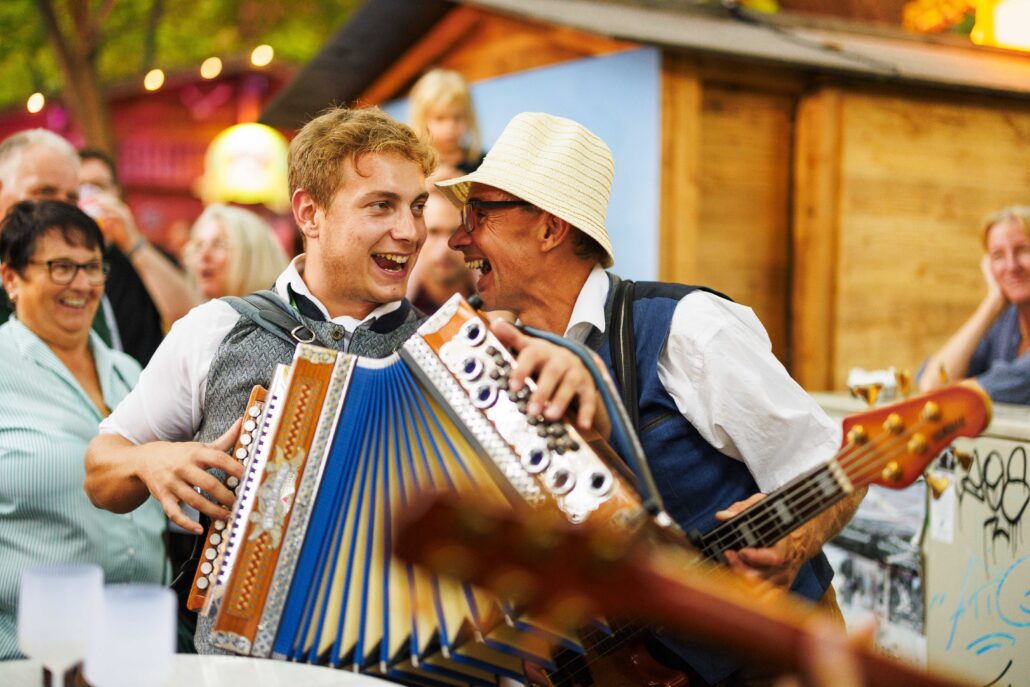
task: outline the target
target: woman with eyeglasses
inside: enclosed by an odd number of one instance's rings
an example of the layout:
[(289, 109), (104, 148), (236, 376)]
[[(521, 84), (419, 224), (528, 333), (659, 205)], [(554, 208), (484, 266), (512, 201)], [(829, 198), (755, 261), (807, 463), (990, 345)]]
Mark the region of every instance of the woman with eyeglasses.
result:
[(93, 507), (83, 489), (85, 449), (101, 421), (135, 385), (140, 369), (135, 360), (106, 346), (90, 327), (104, 290), (107, 268), (103, 260), (103, 238), (95, 221), (74, 206), (58, 201), (22, 202), (12, 207), (0, 226), (0, 258), (3, 286), (14, 307), (14, 316), (0, 328), (0, 549), (0, 660), (19, 657), (16, 641), (17, 597), (21, 570), (32, 565), (71, 562), (100, 564), (107, 582), (167, 582), (168, 572), (162, 539), (165, 523), (162, 507), (153, 500), (131, 514), (119, 515)]

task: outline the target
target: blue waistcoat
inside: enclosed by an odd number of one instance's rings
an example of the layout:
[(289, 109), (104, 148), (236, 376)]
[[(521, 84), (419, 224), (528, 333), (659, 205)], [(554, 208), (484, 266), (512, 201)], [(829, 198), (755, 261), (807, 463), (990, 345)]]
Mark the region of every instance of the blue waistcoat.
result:
[[(669, 334), (675, 308), (683, 297), (701, 287), (659, 282), (635, 282), (633, 320), (639, 402), (639, 435), (647, 461), (667, 511), (686, 533), (695, 530), (706, 533), (716, 526), (715, 512), (760, 491), (754, 479), (743, 462), (726, 456), (709, 444), (678, 410), (674, 400), (661, 384), (658, 373), (658, 360)], [(659, 639), (711, 684), (726, 678), (740, 666), (737, 658), (661, 633)], [(822, 552), (802, 566), (791, 590), (811, 600), (818, 600), (825, 592), (834, 573)], [(586, 343), (600, 354), (615, 379), (608, 337), (595, 330)], [(606, 333), (611, 331), (613, 295), (618, 278), (609, 274), (610, 287), (605, 309)]]

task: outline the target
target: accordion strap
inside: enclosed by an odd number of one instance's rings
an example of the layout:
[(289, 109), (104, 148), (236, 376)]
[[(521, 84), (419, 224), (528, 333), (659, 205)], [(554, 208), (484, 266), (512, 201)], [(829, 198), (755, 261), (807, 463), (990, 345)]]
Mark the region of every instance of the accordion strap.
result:
[(317, 343), (321, 345), (314, 332), (301, 321), (290, 307), (272, 290), (260, 290), (241, 297), (233, 296), (226, 296), (221, 299), (229, 304), (242, 316), (247, 318), (263, 329), (294, 345), (301, 343)]

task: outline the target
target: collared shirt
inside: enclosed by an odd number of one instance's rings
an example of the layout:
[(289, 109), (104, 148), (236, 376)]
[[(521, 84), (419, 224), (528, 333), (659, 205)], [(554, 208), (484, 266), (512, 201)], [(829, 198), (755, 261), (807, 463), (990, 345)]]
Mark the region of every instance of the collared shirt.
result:
[[(831, 459), (841, 444), (841, 432), (815, 401), (798, 385), (772, 353), (768, 335), (751, 309), (703, 291), (696, 291), (684, 297), (675, 308), (669, 335), (659, 358), (658, 377), (678, 409), (711, 445), (727, 456), (745, 462), (762, 491), (770, 492), (802, 473)], [(603, 269), (596, 265), (581, 289), (565, 332), (567, 337), (584, 343), (594, 327), (605, 333), (604, 309), (610, 283)]]
[[(218, 347), (239, 320), (240, 315), (231, 305), (217, 298), (195, 308), (174, 324), (142, 374), (136, 387), (100, 426), (101, 433), (119, 434), (135, 444), (157, 441), (186, 441), (195, 436), (203, 420), (208, 373)], [(353, 332), (363, 324), (395, 311), (402, 304), (399, 300), (379, 306), (361, 320), (346, 316), (330, 318), (328, 311), (303, 280), (304, 254), (296, 257), (277, 279), (273, 290), (287, 303), (293, 302), (305, 315), (313, 319), (323, 318), (341, 326), (345, 330), (344, 345), (348, 346)]]
[[(84, 454), (101, 418), (99, 410), (69, 370), (43, 341), (14, 317), (0, 328), (0, 360), (5, 361), (0, 381), (0, 518), (0, 660), (18, 656), (16, 641), (17, 595), (22, 568), (34, 565), (64, 562), (86, 562), (100, 564), (107, 583), (130, 582), (168, 583), (168, 570), (161, 536), (166, 526), (162, 506), (152, 499), (130, 514), (116, 514), (93, 507), (84, 491)], [(127, 355), (109, 349), (95, 333), (91, 333), (90, 343), (105, 405), (112, 408), (128, 394), (139, 374), (139, 365)]]

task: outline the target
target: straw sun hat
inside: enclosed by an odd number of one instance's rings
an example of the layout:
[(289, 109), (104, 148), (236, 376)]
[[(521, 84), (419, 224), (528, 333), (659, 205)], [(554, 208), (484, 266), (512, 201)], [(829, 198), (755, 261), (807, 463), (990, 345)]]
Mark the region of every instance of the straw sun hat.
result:
[(471, 184), (478, 183), (494, 187), (518, 197), (568, 222), (598, 242), (607, 254), (603, 267), (611, 267), (614, 261), (612, 246), (605, 227), (605, 220), (614, 172), (613, 158), (607, 145), (597, 136), (575, 121), (543, 113), (522, 113), (512, 119), (477, 170), (464, 176), (439, 182), (435, 185), (456, 205), (463, 206), (467, 200)]

